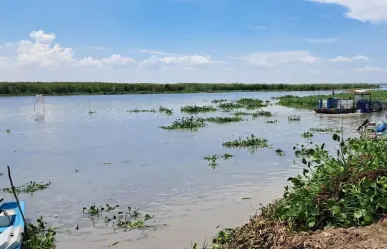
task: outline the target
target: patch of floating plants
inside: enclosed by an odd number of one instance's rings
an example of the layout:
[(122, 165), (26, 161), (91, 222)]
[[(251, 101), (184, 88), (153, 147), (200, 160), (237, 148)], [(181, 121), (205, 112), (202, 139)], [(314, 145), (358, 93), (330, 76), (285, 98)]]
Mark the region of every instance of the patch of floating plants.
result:
[(206, 121), (220, 124), (227, 123), (236, 122), (240, 122), (244, 120), (240, 117), (209, 117), (204, 119)]
[(314, 132), (329, 133), (340, 133), (341, 131), (340, 129), (326, 128), (321, 128), (313, 127), (309, 129), (310, 132)]
[(285, 152), (281, 149), (276, 149), (275, 151), (276, 155), (281, 156), (285, 156)]
[(215, 107), (211, 106), (199, 106), (196, 105), (192, 106), (187, 106), (181, 107), (181, 112), (193, 114), (201, 113), (206, 112), (215, 112), (217, 109)]
[(157, 112), (156, 109), (129, 109), (131, 110), (127, 110), (127, 112), (134, 113), (139, 113), (146, 112), (155, 113)]
[(273, 115), (271, 112), (267, 111), (258, 111), (254, 113), (251, 115), (254, 117), (264, 116), (265, 117), (272, 117)]
[(236, 103), (239, 104), (243, 105), (245, 109), (256, 109), (268, 106), (261, 100), (252, 98), (242, 98), (238, 100), (237, 99)]
[(301, 120), (301, 116), (297, 115), (292, 115), (288, 117), (288, 121), (300, 121)]
[(238, 103), (232, 102), (223, 102), (219, 104), (218, 107), (219, 108), (223, 111), (229, 111), (235, 109), (241, 109), (245, 107), (244, 105)]
[(231, 148), (247, 148), (251, 150), (252, 152), (260, 148), (263, 148), (270, 147), (267, 139), (259, 138), (252, 134), (244, 139), (243, 139), (240, 137), (236, 140), (226, 142), (222, 144), (224, 147)]
[(94, 204), (88, 208), (84, 207), (82, 212), (87, 215), (92, 221), (95, 226), (96, 220), (102, 218), (103, 213), (112, 213), (112, 211), (117, 211), (109, 217), (107, 215), (103, 218), (104, 224), (105, 222), (106, 228), (111, 222), (114, 230), (121, 229), (127, 230), (144, 228), (150, 226), (146, 226), (145, 222), (153, 218), (150, 214), (142, 214), (137, 207), (135, 208), (128, 207), (126, 212), (116, 210), (121, 206), (117, 205), (111, 205), (107, 204), (103, 206), (97, 206)]
[(222, 159), (227, 160), (233, 157), (233, 155), (229, 153), (225, 153), (225, 154), (220, 156), (218, 155), (209, 155), (205, 157), (202, 158), (207, 161), (208, 161), (210, 166), (214, 168), (217, 166), (217, 160), (220, 158), (224, 158)]
[[(46, 183), (40, 182), (42, 183), (37, 183), (33, 181), (29, 181), (31, 182), (25, 184), (21, 186), (15, 187), (15, 190), (16, 194), (24, 193), (28, 194), (32, 194), (38, 191), (41, 191), (47, 188), (51, 185), (51, 182)], [(5, 188), (4, 187), (3, 192), (12, 193), (12, 188)]]
[[(305, 145), (304, 144), (300, 146), (301, 145), (296, 144), (293, 148), (294, 153), (296, 157), (303, 157), (308, 155), (314, 151), (313, 148), (311, 148)], [(310, 142), (310, 144), (313, 144), (313, 142)]]
[(171, 125), (167, 126), (161, 126), (162, 129), (171, 130), (177, 129), (181, 129), (198, 130), (198, 129), (206, 126), (205, 121), (203, 118), (197, 118), (192, 116), (190, 117), (183, 117), (174, 121)]
[(306, 138), (312, 138), (313, 137), (313, 133), (309, 131), (305, 131), (307, 132), (303, 132), (301, 135), (301, 137)]
[(173, 109), (170, 109), (166, 107), (160, 106), (159, 108), (159, 112), (162, 113), (164, 113), (168, 115), (172, 115), (173, 113)]
[(23, 236), (23, 240), (22, 245), (23, 249), (52, 249), (56, 248), (55, 241), (56, 243), (56, 228), (50, 227), (49, 228), (47, 224), (44, 220), (44, 217), (40, 217), (39, 219), (38, 217), (36, 224), (30, 223), (26, 223), (25, 226), (28, 232), (28, 236)]
[(226, 99), (217, 99), (210, 101), (215, 104), (226, 102), (229, 100)]
[(267, 120), (263, 122), (266, 122), (264, 123), (270, 124), (274, 124), (278, 123), (278, 120)]
[(6, 133), (10, 134), (8, 133), (11, 133), (11, 131), (12, 130), (8, 129), (7, 128)]

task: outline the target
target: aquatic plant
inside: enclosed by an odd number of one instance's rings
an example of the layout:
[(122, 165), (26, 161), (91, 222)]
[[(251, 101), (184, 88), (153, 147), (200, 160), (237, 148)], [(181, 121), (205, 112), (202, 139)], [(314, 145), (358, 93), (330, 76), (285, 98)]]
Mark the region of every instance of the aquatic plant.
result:
[(29, 236), (23, 236), (22, 247), (24, 249), (55, 249), (56, 247), (55, 243), (56, 241), (56, 228), (50, 227), (48, 227), (46, 222), (44, 221), (44, 217), (39, 217), (41, 218), (38, 218), (36, 224), (30, 223), (26, 223), (26, 225), (27, 233), (24, 234)]
[(297, 115), (292, 115), (288, 117), (288, 121), (300, 121), (301, 120), (301, 116)]
[(265, 120), (267, 121), (263, 121), (268, 124), (273, 124), (278, 123), (278, 120)]
[(183, 117), (174, 121), (171, 125), (167, 126), (161, 126), (162, 129), (170, 130), (177, 129), (185, 129), (196, 130), (198, 129), (206, 126), (205, 121), (205, 119), (201, 118), (197, 118), (192, 116), (190, 117)]
[(261, 108), (267, 106), (262, 100), (251, 98), (242, 98), (236, 101), (236, 103), (244, 106), (244, 108), (249, 109), (256, 109)]
[(252, 114), (254, 115), (251, 116), (256, 117), (262, 116), (266, 117), (270, 117), (274, 115), (270, 112), (268, 111), (258, 111)]
[(233, 155), (229, 153), (226, 153), (220, 157), (224, 158), (226, 160), (233, 157)]
[(215, 104), (229, 101), (226, 99), (215, 99), (211, 101), (211, 102)]
[(246, 116), (251, 115), (251, 116), (255, 113), (250, 112), (236, 111), (238, 112), (234, 112), (233, 115), (238, 116)]
[(159, 112), (162, 113), (164, 113), (168, 115), (172, 115), (173, 113), (173, 109), (170, 109), (166, 107), (160, 106), (159, 108)]
[(209, 155), (204, 157), (203, 158), (203, 159), (209, 161), (209, 165), (213, 167), (213, 168), (217, 166), (217, 159), (220, 157), (216, 155)]
[(187, 113), (194, 114), (205, 112), (215, 112), (216, 110), (216, 108), (212, 106), (199, 106), (196, 105), (192, 106), (187, 106), (181, 107), (181, 112)]
[(281, 149), (276, 149), (275, 152), (278, 156), (285, 156), (285, 152)]
[[(30, 182), (18, 187), (15, 187), (15, 193), (17, 194), (24, 193), (28, 194), (32, 194), (38, 191), (41, 191), (47, 188), (51, 185), (51, 182), (46, 183), (42, 182), (41, 183), (37, 183), (33, 181), (30, 181)], [(12, 193), (12, 188), (3, 188), (3, 192)]]
[(234, 122), (239, 122), (243, 121), (243, 119), (239, 117), (209, 117), (204, 119), (205, 121), (212, 122), (220, 124)]
[(227, 111), (235, 109), (240, 109), (246, 107), (243, 104), (231, 102), (223, 102), (225, 103), (221, 103), (218, 105), (218, 109), (219, 108), (224, 111), (227, 110)]
[(236, 140), (225, 142), (223, 144), (224, 148), (225, 147), (231, 148), (234, 147), (249, 148), (247, 147), (254, 148), (264, 148), (270, 146), (268, 145), (268, 141), (267, 139), (259, 138), (252, 134), (244, 139), (243, 139), (240, 137)]
[[(127, 211), (126, 213), (120, 212), (118, 215), (114, 215), (112, 219), (113, 221), (113, 226), (114, 230), (119, 229), (129, 230), (134, 229), (139, 229), (145, 227), (145, 221), (152, 219), (155, 215), (151, 216), (150, 214), (144, 214), (140, 212), (138, 207), (134, 208), (128, 207)], [(105, 217), (105, 220), (108, 219), (110, 218)]]
[(313, 127), (309, 129), (309, 131), (314, 132), (329, 133), (341, 133), (341, 130), (340, 129), (328, 128), (323, 128)]
[(12, 130), (8, 129), (7, 128), (6, 133), (10, 134), (8, 133), (11, 133), (11, 131)]
[(306, 138), (312, 138), (313, 137), (313, 133), (309, 131), (305, 131), (307, 132), (303, 132), (301, 135), (301, 137)]
[(136, 113), (147, 112), (155, 113), (157, 112), (154, 108), (152, 109), (131, 109), (126, 111), (132, 113)]
[(220, 248), (219, 247), (219, 246), (224, 245), (230, 242), (232, 237), (232, 235), (234, 231), (234, 229), (229, 228), (225, 228), (218, 232), (217, 235), (213, 238), (212, 243), (212, 249)]
[[(311, 148), (307, 146), (306, 147), (303, 143), (300, 148), (298, 144), (296, 144), (293, 148), (294, 153), (296, 157), (300, 157), (301, 156), (305, 157), (311, 154), (311, 149), (313, 152), (313, 148)], [(313, 144), (311, 141), (310, 144)]]

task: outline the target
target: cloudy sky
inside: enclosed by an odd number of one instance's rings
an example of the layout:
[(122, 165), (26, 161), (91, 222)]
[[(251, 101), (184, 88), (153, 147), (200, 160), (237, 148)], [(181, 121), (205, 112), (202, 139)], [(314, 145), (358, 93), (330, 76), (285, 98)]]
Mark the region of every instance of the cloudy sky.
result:
[(385, 82), (387, 74), (387, 0), (157, 0), (68, 0), (64, 1), (40, 0), (1, 0), (0, 8), (0, 81), (99, 81), (122, 82), (277, 82), (287, 83), (344, 82)]

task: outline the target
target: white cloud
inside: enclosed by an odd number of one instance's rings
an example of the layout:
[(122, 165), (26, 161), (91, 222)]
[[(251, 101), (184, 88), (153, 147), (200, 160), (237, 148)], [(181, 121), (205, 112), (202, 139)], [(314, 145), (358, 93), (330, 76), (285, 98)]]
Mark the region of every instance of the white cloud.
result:
[(356, 55), (358, 56), (348, 57), (340, 56), (330, 59), (331, 62), (346, 62), (363, 61), (368, 61), (369, 59), (368, 57), (361, 55)]
[(263, 52), (253, 53), (248, 55), (243, 58), (248, 61), (251, 65), (261, 67), (273, 67), (286, 64), (305, 63), (312, 64), (318, 61), (318, 58), (314, 56), (307, 51), (277, 51), (273, 52)]
[(307, 0), (310, 1), (329, 4), (337, 4), (347, 8), (346, 17), (359, 20), (363, 22), (370, 22), (376, 24), (382, 23), (383, 22), (387, 22), (387, 0)]
[(311, 43), (333, 43), (339, 40), (337, 39), (339, 38), (310, 38), (306, 40), (306, 42)]
[(355, 69), (355, 71), (362, 72), (387, 72), (387, 70), (380, 67), (370, 66), (365, 66), (365, 67), (357, 69)]
[(251, 31), (255, 31), (266, 30), (267, 28), (267, 27), (263, 25), (252, 25), (248, 26), (248, 29), (253, 30)]
[(143, 60), (140, 64), (141, 67), (145, 69), (153, 69), (158, 68), (175, 67), (192, 68), (192, 67), (201, 68), (205, 67), (214, 63), (211, 59), (211, 56), (207, 55), (206, 56), (196, 55), (189, 55), (191, 56), (184, 55), (172, 56), (158, 57), (154, 55), (149, 59)]

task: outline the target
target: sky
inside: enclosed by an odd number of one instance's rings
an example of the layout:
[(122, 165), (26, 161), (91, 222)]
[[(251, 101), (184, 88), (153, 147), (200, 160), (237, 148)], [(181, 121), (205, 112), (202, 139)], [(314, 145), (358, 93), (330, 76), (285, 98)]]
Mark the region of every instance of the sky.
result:
[(348, 83), (367, 82), (372, 83), (387, 82), (387, 0), (156, 0), (68, 0), (64, 1), (40, 0), (0, 0), (0, 81), (87, 81), (164, 83), (191, 82), (226, 83), (231, 82), (254, 83)]

